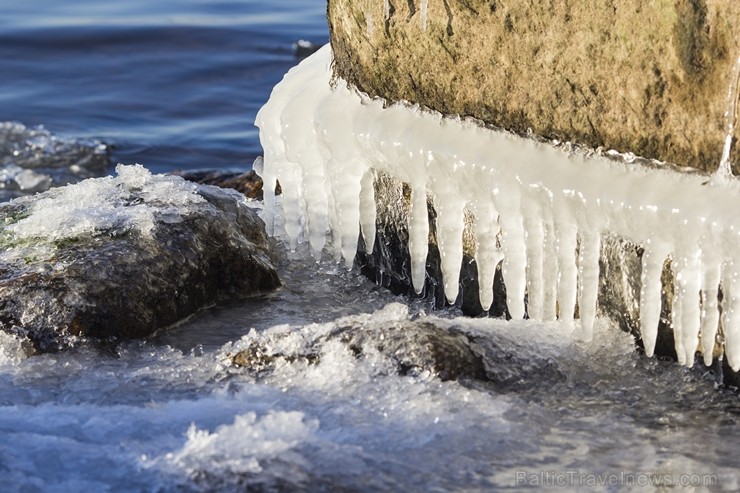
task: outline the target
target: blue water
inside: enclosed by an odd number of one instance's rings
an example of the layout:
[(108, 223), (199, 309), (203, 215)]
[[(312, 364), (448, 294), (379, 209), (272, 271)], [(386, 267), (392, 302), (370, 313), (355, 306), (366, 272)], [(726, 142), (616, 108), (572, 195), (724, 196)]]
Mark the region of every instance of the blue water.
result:
[(292, 44), (300, 39), (322, 44), (328, 41), (324, 2), (316, 0), (224, 1), (192, 0), (139, 0), (52, 2), (44, 0), (1, 1), (0, 13), (0, 121), (17, 121), (29, 126), (43, 125), (52, 133), (66, 137), (99, 139), (112, 146), (112, 161), (142, 164), (155, 171), (217, 167), (249, 168), (254, 158), (261, 153), (254, 120), (257, 110), (266, 101), (272, 87), (297, 60)]
[[(285, 288), (263, 298), (204, 311), (144, 341), (125, 342), (108, 352), (84, 345), (66, 352), (27, 357), (17, 340), (0, 332), (0, 492), (29, 492), (352, 491), (539, 491), (543, 485), (559, 491), (739, 491), (737, 394), (715, 387), (711, 376), (637, 354), (633, 340), (608, 321), (598, 320), (596, 344), (581, 345), (555, 324), (452, 318), (445, 321), (506, 355), (491, 368), (512, 386), (464, 385), (426, 375), (398, 377), (381, 354), (358, 359), (334, 340), (316, 346), (321, 360), (314, 366), (288, 360), (260, 378), (230, 364), (230, 357), (252, 340), (283, 333), (296, 348), (339, 326), (406, 323), (409, 318), (424, 317), (425, 305), (396, 296), (326, 259), (320, 263), (299, 256), (280, 265)], [(86, 155), (102, 141), (110, 147), (111, 162), (140, 163), (155, 171), (217, 167), (246, 169), (261, 152), (253, 119), (274, 85), (297, 60), (292, 47), (297, 40), (328, 41), (323, 0), (244, 0), (225, 2), (202, 0), (0, 1), (0, 122), (17, 121), (31, 127), (40, 125), (66, 140), (54, 148), (50, 135), (39, 132), (31, 139), (66, 155)], [(16, 181), (20, 171), (4, 164), (0, 155), (0, 190), (5, 171)]]

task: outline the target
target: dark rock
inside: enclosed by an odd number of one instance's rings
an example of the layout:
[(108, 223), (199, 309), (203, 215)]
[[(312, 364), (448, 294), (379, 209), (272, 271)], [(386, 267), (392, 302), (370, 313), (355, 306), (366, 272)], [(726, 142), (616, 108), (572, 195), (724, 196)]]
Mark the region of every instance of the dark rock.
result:
[(275, 339), (295, 337), (295, 333), (279, 332), (256, 335), (245, 348), (232, 355), (232, 363), (256, 373), (272, 371), (278, 363), (292, 363), (299, 361), (309, 364), (318, 364), (321, 360), (322, 347), (330, 341), (340, 341), (358, 360), (378, 352), (388, 358), (397, 374), (413, 376), (428, 374), (444, 380), (470, 379), (475, 380), (487, 380), (483, 358), (463, 332), (448, 329), (423, 321), (400, 320), (375, 322), (371, 319), (357, 322), (353, 316), (337, 321), (337, 326), (324, 333), (312, 333), (306, 332), (299, 334), (305, 344), (297, 348), (294, 344), (289, 345), (290, 351), (283, 350), (280, 343), (275, 344)]
[(19, 123), (11, 122), (0, 122), (0, 200), (8, 200), (15, 197), (47, 190), (51, 187), (74, 183), (86, 178), (102, 176), (106, 173), (109, 166), (109, 147), (98, 140), (79, 140), (57, 137), (41, 127), (29, 128)]
[(436, 376), (444, 381), (463, 378), (472, 379), (486, 379), (483, 357), (475, 351), (466, 335), (461, 332), (447, 330), (425, 321), (401, 321), (387, 326), (373, 327), (369, 330), (362, 329), (341, 328), (338, 334), (340, 340), (348, 346), (358, 358), (370, 348), (390, 357), (395, 362), (399, 375), (417, 375), (427, 372)]
[(491, 333), (477, 329), (475, 324), (467, 325), (435, 317), (424, 317), (414, 320), (409, 319), (407, 311), (400, 311), (394, 319), (385, 315), (386, 310), (394, 311), (393, 304), (374, 314), (346, 317), (329, 324), (304, 326), (299, 328), (277, 327), (258, 333), (254, 331), (239, 342), (230, 357), (233, 364), (246, 369), (257, 377), (267, 376), (285, 364), (310, 365), (321, 364), (325, 351), (339, 343), (359, 361), (368, 360), (377, 373), (438, 378), (443, 381), (456, 380), (467, 386), (492, 388), (500, 392), (514, 391), (523, 387), (531, 387), (534, 382), (544, 385), (565, 381), (565, 377), (547, 353), (536, 357), (536, 351), (514, 337), (492, 337)]
[(246, 196), (247, 198), (261, 200), (263, 196), (262, 188), (263, 182), (253, 169), (247, 172), (231, 171), (227, 171), (215, 169), (209, 169), (207, 170), (200, 170), (188, 171), (184, 170), (176, 171), (172, 174), (193, 182), (237, 190)]
[(314, 53), (320, 49), (322, 45), (314, 43), (310, 41), (301, 39), (294, 43), (293, 44), (293, 51), (295, 56), (299, 58), (304, 58), (309, 56)]
[(271, 256), (263, 223), (240, 195), (213, 187), (196, 185), (175, 177), (153, 176), (139, 166), (118, 167), (119, 176), (89, 180), (4, 204), (0, 208), (0, 329), (28, 336), (41, 351), (56, 350), (74, 342), (77, 336), (120, 339), (144, 337), (203, 308), (225, 300), (236, 299), (275, 289), (281, 284)]

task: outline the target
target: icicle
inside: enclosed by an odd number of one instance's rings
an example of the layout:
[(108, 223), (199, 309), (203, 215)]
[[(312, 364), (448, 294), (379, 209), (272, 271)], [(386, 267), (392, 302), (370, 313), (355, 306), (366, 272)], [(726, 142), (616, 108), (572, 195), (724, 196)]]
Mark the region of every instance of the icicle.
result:
[(515, 192), (517, 188), (515, 184), (511, 184), (504, 197), (500, 188), (494, 189), (494, 202), (500, 213), (499, 220), (502, 232), (501, 243), (504, 256), (502, 270), (507, 296), (507, 305), (510, 316), (514, 319), (522, 319), (525, 314), (524, 298), (526, 285), (526, 251), (525, 234), (522, 216), (519, 212), (521, 208), (519, 195)]
[(738, 271), (736, 269), (737, 264), (733, 261), (726, 263), (723, 269), (722, 282), (723, 295), (722, 308), (722, 329), (724, 337), (724, 352), (731, 369), (736, 372), (740, 370), (740, 280)]
[(263, 180), (263, 194), (264, 214), (262, 218), (265, 224), (265, 228), (268, 235), (274, 235), (275, 233), (274, 223), (275, 199), (276, 180), (274, 173), (269, 173), (264, 172), (261, 176)]
[(527, 290), (528, 304), (527, 309), (529, 317), (536, 320), (542, 320), (544, 313), (544, 287), (545, 289), (543, 262), (544, 262), (543, 251), (545, 239), (545, 228), (540, 214), (536, 211), (530, 211), (531, 207), (525, 207), (524, 225), (525, 227), (525, 237), (527, 257)]
[(701, 310), (701, 336), (703, 359), (706, 366), (712, 365), (716, 336), (719, 322), (718, 293), (718, 289), (721, 274), (720, 265), (714, 258), (709, 258), (705, 257), (702, 261), (704, 272), (702, 277), (701, 298), (702, 307)]
[(424, 186), (418, 184), (411, 187), (411, 197), (409, 217), (409, 247), (411, 266), (412, 283), (417, 294), (421, 293), (424, 286), (426, 271), (426, 263), (428, 251), (429, 231), (426, 190)]
[(580, 244), (579, 255), (580, 287), (579, 285), (579, 311), (581, 327), (580, 338), (585, 341), (591, 341), (593, 336), (593, 326), (596, 314), (597, 299), (599, 287), (599, 264), (601, 239), (599, 233), (595, 231), (589, 231), (582, 235)]
[(278, 168), (282, 188), (283, 208), (285, 224), (284, 227), (289, 239), (290, 247), (291, 251), (296, 251), (298, 242), (303, 228), (304, 208), (303, 210), (301, 179), (300, 168), (290, 166), (290, 163), (286, 163)]
[(327, 180), (326, 184), (327, 194), (330, 198), (329, 209), (329, 223), (331, 234), (332, 257), (336, 263), (340, 263), (342, 256), (342, 247), (341, 230), (339, 223), (337, 209), (337, 201), (335, 198), (334, 190), (332, 188), (333, 184), (331, 181)]
[(280, 153), (278, 149), (284, 149), (284, 145), (280, 136), (279, 129), (273, 121), (269, 121), (265, 115), (270, 113), (272, 109), (267, 103), (260, 111), (257, 116), (256, 121), (260, 128), (259, 135), (264, 148), (264, 155), (262, 169), (258, 172), (263, 181), (263, 202), (265, 206), (263, 219), (266, 227), (266, 232), (270, 235), (274, 235), (275, 190), (277, 182), (277, 178), (275, 172), (275, 164)]
[(342, 256), (345, 261), (345, 267), (351, 270), (357, 249), (358, 240), (360, 232), (360, 205), (361, 177), (347, 173), (335, 173), (332, 177), (332, 185), (335, 192), (335, 199), (337, 206), (337, 216), (341, 239), (341, 248)]
[(374, 182), (374, 175), (372, 170), (368, 170), (364, 175), (361, 181), (360, 210), (361, 231), (365, 245), (365, 250), (367, 254), (372, 254), (374, 246), (376, 230), (376, 212)]
[[(310, 121), (317, 107), (301, 95), (300, 93), (288, 102), (281, 116), (282, 137), (285, 143), (285, 155), (294, 170), (298, 164), (301, 174), (302, 188), (305, 196), (312, 198), (305, 201), (306, 214), (305, 233), (309, 239), (312, 255), (318, 260), (324, 247), (328, 230), (328, 198), (325, 185), (326, 181), (322, 157), (318, 146), (319, 140), (313, 126), (293, 124), (294, 120), (303, 121)], [(311, 82), (315, 84), (324, 82), (320, 79)], [(285, 186), (292, 186), (288, 182)]]
[(556, 260), (556, 247), (555, 228), (552, 219), (550, 215), (545, 215), (543, 219), (545, 235), (543, 245), (543, 275), (542, 279), (543, 301), (542, 320), (549, 321), (554, 321), (557, 317), (557, 299), (558, 269)]
[(449, 304), (454, 304), (457, 298), (459, 290), (459, 277), (463, 256), (463, 238), (465, 201), (460, 199), (460, 194), (452, 190), (446, 192), (438, 191), (434, 203), (437, 213), (436, 228), (438, 244), (441, 260), (441, 269), (443, 278), (445, 295)]
[(640, 297), (640, 331), (646, 355), (653, 356), (656, 341), (661, 310), (661, 299), (662, 287), (661, 278), (664, 264), (669, 251), (668, 246), (654, 239), (646, 241), (642, 258), (641, 286)]
[(479, 288), (479, 300), (484, 311), (489, 310), (494, 298), (493, 285), (496, 268), (503, 258), (503, 252), (497, 246), (498, 225), (496, 221), (497, 213), (490, 202), (475, 202), (473, 206), (475, 217), (474, 228), (476, 240), (476, 253), (475, 257), (477, 268)]
[(577, 229), (572, 219), (568, 218), (558, 218), (556, 221), (556, 242), (558, 273), (558, 293), (559, 319), (567, 325), (572, 324), (574, 315), (577, 293), (577, 267), (576, 263)]
[[(694, 358), (698, 344), (698, 339), (701, 322), (699, 303), (701, 282), (699, 264), (699, 252), (697, 242), (689, 242), (694, 246), (688, 248), (684, 247), (677, 251), (674, 260), (675, 279), (674, 288), (674, 334), (679, 362), (683, 361), (686, 366), (693, 366)], [(679, 354), (682, 349), (683, 357)]]
[(678, 294), (680, 290), (677, 289), (672, 304), (672, 327), (674, 339), (674, 348), (677, 356), (677, 360), (680, 365), (686, 365), (687, 361), (683, 341), (683, 325), (684, 321), (683, 314), (683, 309), (684, 297)]
[(725, 125), (726, 133), (721, 160), (715, 175), (724, 178), (728, 178), (732, 176), (730, 157), (735, 130), (738, 93), (738, 87), (740, 84), (740, 55), (734, 64), (731, 79), (731, 83), (728, 91), (727, 106), (725, 114)]
[(425, 32), (427, 27), (428, 5), (428, 0), (423, 0), (421, 1), (420, 12), (420, 19), (421, 29)]

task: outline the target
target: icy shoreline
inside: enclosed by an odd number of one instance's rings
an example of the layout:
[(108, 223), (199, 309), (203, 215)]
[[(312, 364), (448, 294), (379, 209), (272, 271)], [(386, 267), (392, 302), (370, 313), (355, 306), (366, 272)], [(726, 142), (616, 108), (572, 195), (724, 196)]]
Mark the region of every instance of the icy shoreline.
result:
[[(598, 153), (569, 152), (563, 148), (480, 127), (476, 122), (450, 118), (397, 103), (389, 107), (351, 91), (341, 79), (331, 82), (331, 53), (328, 45), (288, 73), (257, 116), (265, 155), (263, 170), (268, 229), (274, 200), (270, 192), (278, 179), (282, 187), (287, 231), (292, 247), (306, 240), (318, 256), (328, 233), (332, 235), (335, 252), (351, 267), (361, 231), (368, 249), (372, 249), (375, 230), (375, 208), (372, 185), (374, 170), (384, 171), (411, 186), (409, 245), (413, 283), (419, 292), (423, 284), (427, 252), (426, 192), (431, 193), (438, 216), (436, 224), (446, 296), (450, 304), (458, 297), (458, 279), (463, 252), (464, 210), (473, 214), (481, 305), (485, 308), (492, 302), (493, 272), (500, 261), (507, 292), (507, 308), (515, 320), (525, 316), (525, 292), (528, 298), (527, 312), (531, 318), (573, 324), (577, 305), (581, 338), (591, 340), (591, 329), (596, 313), (601, 236), (608, 233), (628, 239), (643, 246), (640, 306), (640, 329), (647, 355), (653, 354), (660, 314), (661, 276), (666, 259), (672, 259), (675, 276), (672, 322), (678, 361), (691, 367), (701, 337), (706, 364), (711, 363), (718, 327), (722, 326), (720, 342), (733, 371), (740, 368), (740, 217), (734, 213), (740, 194), (739, 183), (616, 162)], [(723, 296), (721, 322), (718, 294), (721, 283)]]

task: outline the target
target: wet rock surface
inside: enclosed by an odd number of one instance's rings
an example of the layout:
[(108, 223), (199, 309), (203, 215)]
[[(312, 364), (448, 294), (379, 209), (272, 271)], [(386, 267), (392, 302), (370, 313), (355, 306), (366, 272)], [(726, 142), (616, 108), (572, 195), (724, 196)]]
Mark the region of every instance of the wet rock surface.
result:
[(513, 390), (525, 381), (530, 386), (535, 376), (543, 381), (559, 381), (562, 376), (554, 363), (546, 357), (534, 358), (525, 351), (520, 351), (511, 338), (495, 338), (435, 317), (412, 319), (402, 317), (386, 318), (383, 312), (405, 311), (392, 303), (374, 317), (364, 315), (347, 317), (330, 324), (308, 326), (296, 329), (286, 326), (274, 327), (263, 332), (252, 331), (239, 342), (231, 356), (231, 363), (260, 377), (268, 375), (285, 365), (319, 366), (324, 358), (336, 358), (337, 346), (353, 358), (370, 362), (380, 376), (392, 374), (425, 378), (436, 378), (442, 381), (457, 380), (472, 385), (492, 385), (499, 391)]
[(263, 197), (263, 182), (260, 176), (253, 170), (244, 172), (213, 169), (205, 169), (203, 170), (187, 170), (177, 171), (172, 174), (193, 182), (216, 186), (223, 188), (234, 189), (245, 195), (247, 198), (261, 200)]
[(26, 197), (0, 205), (0, 330), (28, 337), (40, 351), (56, 350), (73, 343), (78, 336), (106, 339), (122, 339), (144, 337), (203, 308), (225, 300), (242, 298), (275, 289), (281, 284), (270, 253), (270, 244), (262, 222), (240, 194), (214, 187), (196, 185), (174, 177), (153, 176), (140, 166), (118, 166), (119, 176), (88, 180), (31, 197)]
[(31, 128), (15, 122), (0, 122), (0, 200), (7, 200), (16, 197), (47, 190), (52, 187), (75, 183), (86, 178), (104, 176), (110, 164), (108, 146), (97, 140), (75, 140), (58, 137), (41, 127)]

